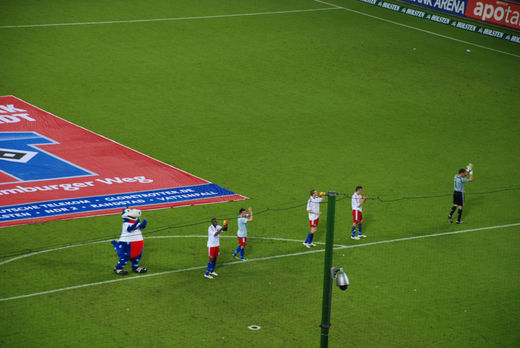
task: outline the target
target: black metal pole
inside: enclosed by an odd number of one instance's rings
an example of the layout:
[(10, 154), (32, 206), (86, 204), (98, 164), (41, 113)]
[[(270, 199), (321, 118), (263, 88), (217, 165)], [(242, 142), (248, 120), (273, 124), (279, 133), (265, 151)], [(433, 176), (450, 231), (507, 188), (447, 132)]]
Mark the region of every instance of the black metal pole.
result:
[(325, 250), (324, 271), (323, 296), (322, 305), (322, 321), (320, 326), (321, 328), (321, 348), (325, 348), (328, 347), (328, 337), (330, 325), (331, 300), (332, 296), (332, 280), (331, 271), (333, 254), (334, 234), (334, 227), (335, 209), (337, 192), (333, 191), (329, 191), (327, 194), (328, 198), (327, 221), (327, 229)]

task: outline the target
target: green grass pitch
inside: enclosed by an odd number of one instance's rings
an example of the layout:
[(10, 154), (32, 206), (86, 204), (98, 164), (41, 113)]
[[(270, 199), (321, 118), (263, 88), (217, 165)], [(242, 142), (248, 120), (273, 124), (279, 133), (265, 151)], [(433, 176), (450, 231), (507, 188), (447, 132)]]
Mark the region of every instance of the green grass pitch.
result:
[[(0, 26), (184, 17), (180, 20), (83, 25), (0, 28), (0, 95), (12, 94), (61, 117), (149, 155), (252, 198), (248, 201), (143, 212), (153, 236), (171, 237), (146, 239), (143, 262), (152, 277), (133, 276), (123, 282), (111, 272), (117, 259), (109, 243), (95, 243), (43, 253), (0, 265), (0, 299), (83, 285), (88, 286), (0, 302), (0, 347), (181, 347), (315, 347), (319, 345), (323, 272), (323, 252), (308, 253), (301, 244), (309, 229), (304, 205), (310, 188), (350, 193), (360, 183), (368, 194), (390, 200), (408, 195), (432, 197), (385, 202), (369, 198), (364, 209), (366, 239), (358, 242), (347, 238), (351, 221), (349, 198), (337, 202), (335, 244), (346, 246), (462, 230), (470, 232), (335, 250), (333, 265), (343, 267), (352, 281), (348, 291), (333, 290), (330, 347), (517, 347), (520, 343), (520, 251), (520, 190), (501, 190), (518, 187), (520, 135), (520, 46), (392, 12), (351, 0), (331, 1), (376, 17), (369, 17), (310, 0), (185, 0), (121, 1), (7, 0), (0, 2)], [(119, 237), (120, 216), (114, 215), (5, 228), (0, 230), (0, 263), (22, 252)], [(228, 238), (222, 238), (217, 278), (211, 281), (201, 277), (207, 260), (205, 238), (180, 236), (204, 236), (211, 217), (232, 218)], [(447, 223), (453, 174), (469, 161), (475, 163), (475, 182), (467, 185), (468, 197), (462, 226)], [(249, 226), (248, 263), (233, 264), (237, 209), (251, 205), (258, 214)], [(324, 243), (326, 220), (323, 216), (316, 239)], [(483, 230), (478, 228), (510, 224), (514, 226)], [(249, 330), (248, 325), (261, 325), (258, 331)]]

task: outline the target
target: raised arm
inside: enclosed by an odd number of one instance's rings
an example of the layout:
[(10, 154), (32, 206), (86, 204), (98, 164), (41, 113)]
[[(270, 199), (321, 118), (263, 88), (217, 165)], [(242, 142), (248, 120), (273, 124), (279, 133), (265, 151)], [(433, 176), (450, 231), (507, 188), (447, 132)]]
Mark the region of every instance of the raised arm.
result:
[(468, 181), (472, 182), (473, 180), (473, 176), (474, 172), (473, 169), (473, 165), (470, 163), (469, 163), (466, 169), (468, 172), (470, 176), (468, 180)]
[(223, 231), (225, 231), (225, 227), (226, 229), (228, 223), (227, 222), (228, 221), (224, 220), (226, 222), (223, 225), (224, 226), (217, 226), (219, 227), (218, 230), (215, 226), (216, 232), (214, 233), (214, 237), (215, 237), (221, 233)]
[(249, 211), (249, 215), (247, 221), (248, 222), (254, 221), (253, 220), (253, 212), (251, 207), (249, 207), (248, 210)]
[(133, 224), (127, 227), (127, 232), (129, 232), (129, 233), (135, 230), (139, 227), (140, 221), (140, 219), (136, 219), (138, 220)]

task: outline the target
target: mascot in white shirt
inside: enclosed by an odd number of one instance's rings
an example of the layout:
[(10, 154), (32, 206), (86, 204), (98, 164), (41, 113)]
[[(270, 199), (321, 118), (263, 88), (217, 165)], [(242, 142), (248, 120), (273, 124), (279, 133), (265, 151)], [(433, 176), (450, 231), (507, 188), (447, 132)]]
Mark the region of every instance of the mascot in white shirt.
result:
[(142, 212), (138, 209), (125, 208), (121, 214), (123, 219), (122, 232), (118, 242), (114, 241), (111, 242), (119, 258), (119, 261), (115, 267), (114, 272), (119, 275), (125, 275), (129, 273), (124, 268), (128, 261), (131, 261), (132, 271), (136, 273), (146, 273), (147, 269), (139, 266), (144, 246), (143, 237), (141, 231), (147, 226), (147, 220), (145, 219), (141, 222), (140, 217)]

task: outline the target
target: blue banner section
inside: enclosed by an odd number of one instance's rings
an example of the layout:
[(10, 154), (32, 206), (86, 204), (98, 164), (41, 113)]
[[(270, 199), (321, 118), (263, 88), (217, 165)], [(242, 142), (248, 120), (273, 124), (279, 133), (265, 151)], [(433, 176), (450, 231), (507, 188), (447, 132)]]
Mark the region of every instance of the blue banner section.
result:
[(459, 16), (465, 16), (466, 9), (468, 0), (399, 0), (401, 1), (415, 5), (432, 9), (446, 13)]
[(235, 195), (233, 192), (212, 183), (200, 185), (129, 193), (115, 194), (100, 196), (78, 198), (57, 200), (0, 207), (0, 222), (41, 218), (63, 215), (83, 213), (121, 208), (122, 209), (128, 206), (137, 207), (169, 204), (179, 202), (215, 198), (225, 196)]
[(0, 170), (6, 174), (21, 181), (30, 181), (69, 178), (92, 175), (94, 174), (64, 160), (50, 154), (35, 145), (40, 145), (59, 144), (53, 140), (43, 136), (35, 132), (0, 132)]

